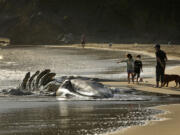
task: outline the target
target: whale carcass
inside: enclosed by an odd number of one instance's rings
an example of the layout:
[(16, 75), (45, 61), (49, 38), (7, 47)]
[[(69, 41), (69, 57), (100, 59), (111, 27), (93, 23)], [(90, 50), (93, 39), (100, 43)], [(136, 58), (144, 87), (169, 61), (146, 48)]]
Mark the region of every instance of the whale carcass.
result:
[(75, 79), (68, 79), (64, 81), (59, 88), (56, 93), (56, 96), (63, 98), (75, 98), (79, 97), (90, 98), (108, 98), (113, 97), (112, 91), (100, 83), (91, 80)]
[(77, 77), (64, 77), (56, 78), (56, 73), (52, 73), (50, 69), (47, 69), (43, 71), (37, 71), (31, 75), (30, 71), (26, 74), (19, 87), (15, 88), (17, 89), (3, 90), (4, 95), (5, 94), (16, 95), (33, 95), (52, 96), (56, 96), (59, 98), (68, 98), (66, 99), (82, 97), (83, 98), (93, 98), (91, 99), (98, 98), (109, 98), (113, 96), (112, 92), (111, 90), (100, 83), (89, 78)]

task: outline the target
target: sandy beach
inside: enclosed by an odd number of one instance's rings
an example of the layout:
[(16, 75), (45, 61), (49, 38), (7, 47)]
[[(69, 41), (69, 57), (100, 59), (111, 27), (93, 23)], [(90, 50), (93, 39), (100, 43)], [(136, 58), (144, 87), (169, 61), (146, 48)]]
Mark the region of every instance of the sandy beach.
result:
[[(117, 133), (113, 133), (110, 135), (145, 135), (143, 134), (149, 135), (153, 135), (151, 134), (158, 135), (179, 135), (180, 133), (179, 125), (180, 123), (180, 105), (168, 105), (164, 106), (156, 107), (155, 108), (167, 111), (170, 113), (158, 115), (160, 116), (157, 116), (163, 118), (168, 118), (162, 121), (150, 121), (147, 125), (143, 126), (135, 126), (126, 130), (120, 131), (115, 132)], [(173, 87), (175, 86), (175, 82), (170, 82), (169, 87), (158, 88), (154, 88), (155, 84), (155, 77), (153, 78), (144, 78), (143, 82), (142, 82), (138, 84), (129, 84), (126, 82), (108, 81), (110, 82), (102, 82), (103, 84), (111, 86), (118, 86), (129, 87), (138, 90), (156, 93), (159, 93), (175, 95), (180, 95), (180, 88)], [(93, 49), (107, 50), (116, 51), (125, 51), (130, 52), (147, 55), (153, 57), (155, 57), (153, 45), (141, 45), (137, 44), (125, 45), (116, 44), (114, 45), (110, 48), (109, 49), (108, 44), (89, 44), (84, 48)], [(163, 51), (164, 49), (167, 54), (169, 60), (180, 60), (180, 46), (170, 45), (162, 45), (162, 49)], [(179, 65), (166, 69), (166, 74), (176, 74), (180, 75), (180, 66), (177, 66)], [(52, 46), (45, 46), (48, 47), (53, 47), (58, 48), (63, 47), (80, 48), (82, 47), (78, 44), (75, 45), (63, 46), (56, 45)]]
[[(170, 105), (155, 107), (157, 109), (163, 110), (167, 112), (167, 113), (156, 116), (164, 119), (161, 121), (150, 121), (147, 125), (143, 126), (135, 126), (125, 130), (110, 134), (111, 135), (145, 135), (143, 134), (149, 135), (153, 135), (151, 134), (158, 135), (179, 135), (180, 133), (179, 124), (180, 126), (180, 104), (175, 104), (177, 105)], [(144, 79), (142, 83), (136, 84), (127, 84), (127, 82), (102, 82), (103, 84), (111, 86), (123, 86), (133, 88), (137, 90), (145, 91), (150, 92), (157, 93), (161, 93), (171, 95), (180, 95), (180, 87), (176, 88), (175, 86), (175, 82), (170, 82), (168, 87), (159, 88), (155, 88), (155, 76), (154, 78), (150, 78)], [(155, 57), (154, 51), (153, 44), (149, 45), (140, 45), (136, 44), (124, 45), (113, 45), (113, 47), (109, 48), (107, 44), (101, 44), (103, 45), (95, 44), (89, 44), (85, 47), (87, 48), (96, 49), (104, 49), (116, 51), (120, 50), (123, 51), (127, 51), (135, 53), (147, 55), (153, 57)], [(169, 61), (170, 60), (180, 60), (180, 46), (176, 45), (162, 45), (161, 48), (163, 50), (167, 53)], [(166, 69), (165, 73), (168, 74), (175, 74), (180, 75), (180, 66), (177, 65), (169, 69)], [(80, 47), (80, 45), (73, 45), (73, 47)]]
[[(109, 135), (143, 135), (145, 134), (148, 135), (153, 135), (151, 134), (158, 135), (179, 135), (180, 133), (179, 125), (180, 123), (180, 105), (178, 104), (176, 105), (170, 105), (155, 107), (157, 109), (164, 110), (169, 113), (167, 113), (157, 116), (164, 119), (161, 121), (152, 121), (147, 124), (148, 125), (142, 126), (135, 126), (123, 131), (120, 131)], [(173, 87), (175, 86), (175, 82), (170, 82), (169, 87), (158, 88), (154, 88), (156, 81), (155, 83), (155, 78), (149, 78), (143, 80), (145, 81), (139, 84), (127, 84), (127, 82), (101, 82), (104, 84), (112, 86), (125, 86), (133, 88), (137, 90), (140, 90), (150, 92), (167, 94), (176, 95), (180, 95), (180, 88)], [(153, 46), (154, 45), (147, 46), (145, 49), (145, 46), (139, 46), (131, 45), (127, 47), (122, 46), (118, 47), (116, 46), (113, 48), (128, 51), (136, 53), (139, 53), (147, 55), (154, 57)], [(178, 46), (163, 46), (162, 49), (166, 51), (169, 59), (172, 60), (180, 60), (180, 47)], [(166, 74), (175, 74), (180, 75), (180, 66), (176, 66), (166, 70)], [(144, 51), (139, 50), (141, 47)], [(175, 48), (176, 52), (173, 51)]]
[[(157, 109), (163, 110), (167, 112), (167, 113), (156, 116), (164, 119), (161, 121), (152, 121), (147, 124), (148, 125), (142, 126), (135, 126), (123, 131), (118, 132), (110, 134), (111, 135), (145, 135), (143, 134), (150, 135), (179, 135), (180, 133), (179, 124), (180, 126), (180, 104), (175, 104), (177, 105), (170, 105), (155, 107)], [(131, 84), (128, 85), (127, 82), (104, 82), (104, 84), (112, 85), (115, 86), (122, 85), (126, 85), (135, 89), (145, 91), (157, 93), (169, 94), (176, 95), (180, 95), (180, 88), (175, 88), (175, 83), (173, 82), (170, 83), (169, 87), (159, 88), (153, 88), (154, 85), (155, 87), (155, 80), (154, 78), (152, 79), (145, 79), (145, 82), (138, 85), (134, 84), (135, 85)], [(171, 74), (180, 74), (180, 67), (178, 66), (166, 71), (166, 73)]]
[(162, 121), (152, 121), (147, 124), (148, 125), (142, 126), (135, 126), (127, 130), (122, 131), (110, 134), (111, 135), (145, 135), (143, 134), (150, 135), (179, 135), (180, 133), (179, 125), (180, 123), (180, 107), (179, 103), (178, 105), (168, 105), (164, 106), (156, 107), (156, 109), (160, 109), (168, 112), (165, 114), (163, 114), (156, 116), (163, 119)]
[[(158, 88), (154, 88), (155, 86), (155, 76), (154, 78), (150, 78), (144, 79), (142, 83), (136, 84), (127, 84), (127, 82), (101, 82), (104, 84), (114, 86), (125, 86), (130, 87), (135, 89), (140, 90), (151, 92), (167, 94), (171, 94), (180, 95), (180, 89), (178, 86), (176, 89), (175, 84), (175, 82), (171, 82), (169, 83), (169, 87)], [(155, 56), (154, 44), (113, 44), (113, 45), (110, 49), (108, 45), (109, 44), (87, 44), (85, 48), (92, 49), (98, 49), (116, 51), (126, 51), (139, 54), (147, 55), (152, 57), (156, 57)], [(168, 59), (169, 60), (176, 60), (180, 61), (180, 45), (168, 45), (162, 44), (161, 47), (161, 49), (165, 51), (167, 53)], [(166, 68), (165, 74), (175, 74), (180, 75), (180, 65), (178, 65), (170, 68)], [(77, 44), (68, 46), (69, 47), (74, 47), (81, 48), (81, 45)], [(55, 46), (53, 47), (57, 47), (59, 46)]]
[[(180, 89), (179, 87), (175, 87), (175, 82), (171, 82), (169, 83), (169, 87), (157, 88), (155, 88), (155, 83), (156, 85), (155, 78), (147, 78), (149, 79), (144, 79), (144, 82), (137, 84), (136, 83), (134, 84), (130, 83), (132, 84), (127, 84), (127, 82), (101, 82), (104, 84), (114, 86), (123, 86), (121, 85), (133, 88), (137, 90), (139, 90), (151, 92), (158, 93), (169, 94), (180, 95)], [(170, 69), (166, 70), (166, 74), (176, 74), (180, 75), (180, 66), (175, 66), (177, 67), (174, 67)]]

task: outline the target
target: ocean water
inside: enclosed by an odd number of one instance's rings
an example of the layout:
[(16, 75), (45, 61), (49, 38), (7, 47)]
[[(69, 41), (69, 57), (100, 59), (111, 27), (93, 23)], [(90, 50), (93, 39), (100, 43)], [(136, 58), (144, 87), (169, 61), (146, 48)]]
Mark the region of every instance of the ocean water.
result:
[[(56, 77), (76, 75), (77, 76), (81, 76), (98, 78), (107, 79), (119, 79), (126, 78), (126, 63), (121, 63), (119, 64), (115, 63), (119, 60), (125, 59), (127, 52), (119, 52), (113, 51), (101, 50), (74, 48), (64, 48), (42, 47), (18, 47), (14, 48), (6, 48), (0, 49), (0, 88), (15, 87), (20, 83), (27, 72), (31, 72), (31, 75), (38, 70), (51, 69), (51, 71), (57, 73)], [(154, 59), (147, 56), (143, 56), (143, 59), (145, 67), (144, 71), (143, 76), (150, 76), (153, 69), (148, 67), (148, 65), (154, 64)]]
[[(162, 113), (162, 111), (149, 108), (147, 108), (152, 106), (173, 101), (172, 99), (165, 99), (164, 102), (160, 96), (160, 98), (151, 96), (146, 100), (132, 101), (133, 95), (121, 95), (121, 100), (110, 100), (74, 101), (70, 100), (66, 101), (61, 101), (53, 97), (40, 97), (24, 96), (0, 97), (0, 135), (50, 135), (91, 135), (104, 134), (132, 126), (144, 124), (150, 120), (157, 119), (154, 114)], [(33, 73), (38, 70), (50, 69), (57, 74), (56, 77), (69, 76), (74, 75), (78, 76), (91, 77), (106, 79), (112, 79), (117, 80), (126, 78), (126, 63), (117, 64), (116, 62), (125, 58), (127, 52), (98, 50), (90, 49), (67, 48), (41, 47), (33, 47), (29, 46), (29, 47), (4, 48), (0, 50), (0, 89), (14, 88), (18, 86), (27, 72)], [(142, 75), (144, 77), (149, 77), (153, 76), (154, 69), (152, 65), (155, 65), (155, 59), (147, 56), (143, 56), (143, 61), (145, 69)], [(177, 62), (171, 61), (170, 64), (173, 64)], [(132, 99), (128, 101), (125, 99)]]
[(85, 135), (106, 134), (120, 129), (129, 127), (135, 125), (141, 125), (146, 124), (147, 121), (152, 120), (156, 120), (158, 119), (153, 115), (157, 114), (162, 113), (162, 111), (151, 109), (146, 107), (151, 106), (140, 102), (132, 102), (110, 101), (63, 101), (59, 102), (54, 98), (47, 98), (23, 97), (19, 98), (9, 97), (4, 98), (0, 98), (0, 135), (25, 135), (23, 134), (32, 135)]

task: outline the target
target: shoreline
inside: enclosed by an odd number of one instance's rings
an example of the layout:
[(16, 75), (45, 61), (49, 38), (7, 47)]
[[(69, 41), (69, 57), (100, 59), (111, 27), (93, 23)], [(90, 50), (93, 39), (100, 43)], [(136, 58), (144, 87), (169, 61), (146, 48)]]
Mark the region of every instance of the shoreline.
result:
[(110, 135), (139, 135), (143, 134), (150, 135), (179, 135), (180, 131), (179, 129), (180, 119), (179, 112), (180, 114), (180, 104), (173, 104), (169, 105), (163, 105), (155, 107), (152, 108), (157, 109), (165, 111), (164, 113), (156, 115), (155, 117), (159, 118), (161, 120), (155, 120), (149, 121), (146, 125), (140, 126), (133, 126), (127, 129), (119, 131), (116, 131), (112, 133), (107, 134)]
[[(171, 105), (160, 106), (154, 107), (152, 108), (163, 110), (170, 112), (170, 113), (161, 114), (156, 117), (164, 118), (168, 118), (166, 120), (160, 121), (149, 121), (147, 125), (141, 126), (135, 126), (131, 127), (126, 130), (122, 131), (116, 131), (116, 133), (109, 133), (109, 135), (139, 135), (143, 134), (150, 135), (154, 134), (155, 135), (179, 135), (179, 129), (178, 125), (180, 124), (180, 115), (179, 117), (180, 109), (180, 104), (176, 104), (176, 105), (171, 104)], [(171, 82), (168, 88), (165, 87), (161, 88), (154, 88), (155, 84), (155, 78), (148, 78), (143, 80), (145, 81), (139, 84), (127, 84), (127, 82), (115, 82), (111, 81), (107, 82), (102, 82), (103, 84), (113, 86), (124, 86), (136, 89), (137, 90), (146, 91), (155, 93), (159, 93), (175, 95), (180, 95), (180, 88), (174, 88), (174, 82)], [(143, 48), (145, 50), (138, 49), (142, 47), (141, 46), (129, 45), (128, 47), (123, 45), (118, 48), (117, 46), (110, 48), (96, 45), (92, 46), (87, 45), (85, 48), (90, 49), (108, 50), (111, 51), (126, 51), (135, 53), (139, 53), (153, 57), (155, 57), (155, 55), (153, 51), (152, 53), (152, 49), (150, 50)], [(176, 74), (180, 75), (180, 65), (169, 68), (171, 69), (166, 69), (166, 73), (171, 74)], [(167, 51), (168, 59), (171, 60), (180, 60), (180, 51), (174, 55), (173, 56), (173, 52), (171, 49), (169, 54)], [(79, 44), (75, 44), (77, 45), (67, 46), (44, 46), (47, 47), (55, 47), (59, 48), (63, 47), (82, 48)], [(180, 46), (174, 46), (172, 47), (174, 48), (178, 48), (174, 50), (180, 50)], [(172, 46), (167, 46), (166, 50), (167, 49), (171, 48)], [(151, 48), (153, 47), (153, 45), (152, 45), (147, 46)], [(162, 50), (164, 50), (164, 46), (162, 46)]]
[[(155, 121), (148, 121), (147, 125), (141, 126), (142, 125), (129, 127), (128, 129), (116, 131), (115, 133), (108, 133), (108, 135), (140, 135), (144, 134), (149, 135), (155, 134), (153, 135), (179, 135), (180, 131), (178, 126), (180, 123), (180, 115), (179, 117), (180, 111), (180, 104), (169, 104), (171, 105), (166, 105), (153, 107), (153, 108), (165, 111), (166, 112), (161, 114), (154, 116), (160, 118), (163, 120)], [(155, 84), (155, 77), (151, 78), (144, 79), (144, 82), (139, 84), (127, 84), (127, 82), (111, 82), (113, 81), (107, 82), (102, 82), (103, 84), (113, 86), (120, 86), (124, 85), (124, 86), (133, 88), (137, 90), (145, 91), (155, 93), (161, 93), (169, 95), (180, 95), (180, 88), (175, 88), (174, 86), (175, 84), (171, 82), (170, 83), (168, 88), (165, 87), (161, 88), (154, 88)], [(105, 50), (114, 51), (126, 51), (134, 53), (138, 53), (152, 57), (156, 57), (153, 51), (152, 53), (152, 49), (153, 45), (150, 45), (151, 49), (151, 50), (144, 50), (134, 49), (127, 47), (123, 47), (119, 49), (115, 47), (116, 48), (108, 48), (107, 45), (104, 49), (102, 46), (98, 46), (97, 48), (97, 44), (95, 47), (91, 47), (87, 46), (84, 48), (93, 49)], [(164, 51), (169, 50), (167, 51), (168, 59), (171, 60), (180, 60), (180, 51), (176, 54), (175, 55), (174, 51), (170, 50), (170, 48), (178, 48), (174, 50), (180, 50), (180, 46), (167, 46)], [(176, 74), (180, 75), (180, 65), (177, 65), (170, 68), (166, 68), (166, 74)], [(78, 45), (75, 45), (75, 48), (82, 48)], [(135, 47), (136, 49), (136, 46), (132, 45), (129, 47)], [(162, 50), (164, 50), (164, 45), (163, 47), (162, 45)]]
[[(143, 134), (150, 135), (179, 135), (180, 132), (178, 124), (179, 126), (180, 122), (180, 115), (179, 117), (180, 111), (180, 103), (178, 104), (160, 105), (161, 106), (152, 107), (155, 109), (162, 110), (166, 112), (155, 116), (164, 120), (154, 121), (149, 121), (146, 125), (140, 126), (142, 125), (137, 126), (133, 126), (127, 129), (121, 131), (121, 130), (111, 133), (107, 134), (110, 135), (139, 135)], [(152, 84), (153, 85), (155, 86), (155, 79), (153, 78), (149, 78), (151, 79), (145, 79), (146, 82), (142, 84), (139, 85), (135, 84), (127, 84), (127, 82), (120, 83), (112, 82), (105, 83), (107, 84), (115, 86), (121, 85), (123, 84), (128, 86), (126, 87), (130, 87), (135, 89), (138, 90), (155, 93), (161, 93), (169, 95), (180, 95), (180, 88), (174, 88), (174, 83), (171, 82), (170, 84), (170, 88), (153, 88)], [(167, 73), (172, 74), (180, 74), (180, 66), (176, 66), (169, 69), (165, 72)], [(151, 84), (149, 87), (148, 84)]]
[[(180, 124), (180, 115), (179, 117), (180, 109), (180, 104), (172, 104), (168, 105), (163, 105), (154, 107), (152, 108), (157, 109), (165, 111), (166, 112), (155, 116), (163, 120), (155, 121), (153, 120), (148, 122), (146, 125), (142, 126), (141, 125), (137, 126), (129, 127), (128, 129), (116, 131), (115, 133), (108, 133), (108, 135), (139, 135), (143, 134), (150, 135), (154, 134), (155, 135), (173, 135), (179, 135), (179, 129), (178, 125)], [(148, 78), (143, 80), (145, 81), (139, 85), (135, 84), (127, 84), (127, 82), (102, 82), (103, 84), (113, 86), (123, 85), (129, 87), (133, 88), (137, 90), (146, 91), (155, 93), (159, 93), (175, 95), (180, 95), (180, 88), (174, 88), (174, 83), (170, 82), (169, 88), (162, 87), (164, 88), (154, 88), (155, 84), (155, 78)], [(155, 56), (154, 52), (149, 51), (145, 50), (134, 50), (127, 48), (119, 49), (115, 48), (111, 48), (105, 47), (107, 48), (99, 47), (87, 47), (85, 48), (92, 49), (106, 50), (113, 51), (126, 51), (134, 53), (138, 53), (152, 57), (156, 57)], [(169, 68), (166, 69), (166, 74), (176, 74), (180, 75), (180, 65), (172, 66), (169, 70)], [(173, 55), (172, 51), (169, 55), (167, 51), (168, 59), (171, 60), (180, 60), (180, 52), (177, 57), (177, 55)], [(80, 47), (76, 45), (76, 48), (82, 48)], [(151, 48), (154, 45), (150, 45)], [(163, 50), (164, 45), (161, 49)], [(180, 48), (176, 48), (179, 50)], [(147, 85), (151, 84), (150, 85), (150, 86)]]
[[(155, 135), (173, 135), (179, 135), (179, 129), (178, 125), (180, 124), (180, 115), (179, 117), (180, 109), (180, 104), (172, 104), (168, 105), (164, 105), (153, 107), (153, 108), (165, 111), (166, 112), (155, 116), (163, 120), (155, 121), (149, 121), (146, 125), (140, 126), (142, 125), (137, 126), (133, 126), (123, 130), (116, 131), (112, 133), (108, 133), (108, 135), (139, 135), (143, 134), (150, 135), (154, 134)], [(174, 88), (174, 85), (171, 81), (170, 83), (169, 88), (153, 88), (152, 86), (155, 86), (155, 78), (147, 78), (149, 79), (145, 79), (144, 82), (139, 85), (135, 84), (127, 84), (127, 82), (102, 82), (103, 84), (113, 86), (123, 85), (129, 87), (133, 88), (137, 90), (146, 91), (155, 93), (159, 93), (175, 95), (180, 95), (180, 88)], [(155, 57), (154, 53), (146, 51), (142, 51), (136, 50), (122, 49), (124, 50), (115, 50), (117, 51), (127, 51), (135, 53), (139, 53), (150, 56), (151, 57)], [(169, 69), (166, 69), (166, 74), (176, 74), (180, 75), (180, 66), (178, 65), (176, 66), (174, 66)], [(168, 58), (170, 60), (180, 60), (180, 57), (169, 55)], [(111, 50), (113, 51), (115, 49), (108, 48), (104, 48), (107, 50)], [(96, 48), (93, 47), (93, 49), (96, 49)], [(98, 49), (102, 49), (103, 48), (98, 48)], [(148, 86), (149, 83), (151, 86)]]
[[(154, 48), (154, 44), (114, 44), (112, 47), (108, 47), (108, 44), (92, 44), (88, 43), (90, 44), (86, 44), (85, 48), (82, 48), (85, 49), (93, 49), (100, 50), (117, 51), (124, 51), (141, 54), (151, 56), (151, 57), (155, 57)], [(167, 52), (169, 60), (180, 60), (180, 51), (175, 53), (174, 50), (175, 49), (176, 51), (176, 49), (180, 50), (180, 45), (172, 45), (162, 44), (161, 47), (163, 51), (164, 49), (166, 53)], [(44, 45), (44, 47), (48, 47), (61, 48), (65, 47), (69, 48), (69, 47), (82, 49), (81, 44), (74, 44), (70, 45)]]

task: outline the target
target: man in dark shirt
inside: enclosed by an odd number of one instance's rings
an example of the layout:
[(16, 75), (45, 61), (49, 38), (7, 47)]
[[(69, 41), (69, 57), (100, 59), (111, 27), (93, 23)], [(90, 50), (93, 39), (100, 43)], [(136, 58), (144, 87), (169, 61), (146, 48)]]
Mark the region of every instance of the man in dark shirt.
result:
[(156, 44), (155, 46), (156, 54), (155, 52), (156, 56), (156, 62), (157, 60), (156, 69), (156, 87), (159, 87), (159, 81), (161, 81), (161, 87), (164, 85), (162, 85), (164, 81), (164, 74), (166, 65), (167, 57), (165, 52), (160, 49), (160, 45), (158, 44)]

